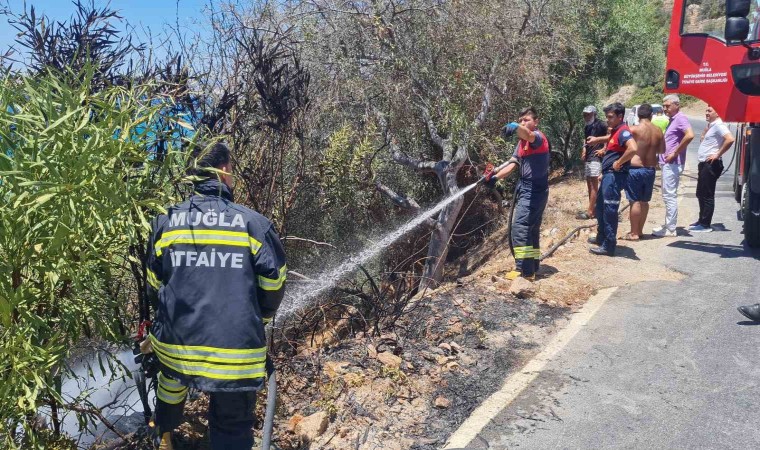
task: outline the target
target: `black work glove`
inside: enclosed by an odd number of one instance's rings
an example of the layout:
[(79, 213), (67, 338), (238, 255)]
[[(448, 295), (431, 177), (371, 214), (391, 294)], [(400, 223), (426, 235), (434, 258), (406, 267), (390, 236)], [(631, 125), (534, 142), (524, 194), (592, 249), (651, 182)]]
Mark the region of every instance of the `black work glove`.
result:
[(495, 175), (491, 175), (484, 183), (484, 184), (487, 188), (491, 190), (495, 189), (498, 179)]

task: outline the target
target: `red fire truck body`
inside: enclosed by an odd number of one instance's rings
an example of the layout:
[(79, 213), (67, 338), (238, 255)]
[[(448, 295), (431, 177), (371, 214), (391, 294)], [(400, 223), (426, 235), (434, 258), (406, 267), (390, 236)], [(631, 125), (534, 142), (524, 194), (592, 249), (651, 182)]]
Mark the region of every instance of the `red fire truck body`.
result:
[(760, 40), (758, 36), (760, 32), (760, 7), (752, 14), (750, 8), (755, 0), (726, 0), (726, 18), (725, 27), (716, 27), (716, 20), (699, 16), (700, 9), (710, 6), (723, 6), (716, 0), (674, 0), (668, 46), (665, 88), (666, 93), (682, 93), (700, 98), (714, 108), (724, 121), (740, 123), (737, 134), (734, 181), (735, 196), (741, 207), (741, 215), (745, 223), (745, 243), (751, 247), (760, 247)]

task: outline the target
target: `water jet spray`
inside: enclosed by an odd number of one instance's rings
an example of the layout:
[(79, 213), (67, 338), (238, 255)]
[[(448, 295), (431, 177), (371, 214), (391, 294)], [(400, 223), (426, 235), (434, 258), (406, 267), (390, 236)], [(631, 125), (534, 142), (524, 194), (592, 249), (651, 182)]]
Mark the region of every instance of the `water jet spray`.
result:
[(310, 301), (326, 290), (333, 287), (341, 279), (353, 271), (358, 266), (373, 258), (408, 232), (417, 227), (463, 195), (489, 179), (492, 175), (497, 173), (511, 164), (516, 164), (516, 161), (508, 161), (496, 167), (491, 164), (488, 165), (484, 174), (478, 181), (455, 191), (436, 205), (430, 208), (399, 228), (391, 232), (361, 252), (351, 257), (347, 261), (330, 271), (315, 276), (311, 281), (294, 292), (288, 292), (278, 312), (279, 317), (286, 319), (308, 305)]

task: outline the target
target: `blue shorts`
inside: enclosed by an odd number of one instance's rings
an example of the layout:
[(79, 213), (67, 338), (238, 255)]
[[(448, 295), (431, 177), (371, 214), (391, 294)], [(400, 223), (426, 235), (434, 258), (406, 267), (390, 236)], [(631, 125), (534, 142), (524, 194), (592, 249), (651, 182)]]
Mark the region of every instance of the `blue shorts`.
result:
[(651, 200), (655, 178), (655, 168), (637, 168), (631, 167), (629, 173), (625, 189), (626, 195), (629, 202), (636, 202), (640, 201), (647, 202)]

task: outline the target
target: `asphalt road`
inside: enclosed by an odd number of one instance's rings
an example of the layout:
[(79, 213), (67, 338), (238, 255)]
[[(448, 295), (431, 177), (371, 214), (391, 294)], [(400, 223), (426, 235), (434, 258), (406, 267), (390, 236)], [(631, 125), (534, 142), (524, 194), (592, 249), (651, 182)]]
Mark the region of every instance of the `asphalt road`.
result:
[[(618, 289), (570, 342), (517, 398), (491, 421), (466, 448), (471, 449), (529, 448), (534, 449), (758, 449), (760, 445), (760, 325), (747, 321), (735, 310), (738, 305), (760, 302), (760, 252), (750, 250), (743, 244), (742, 223), (738, 221), (732, 189), (732, 169), (719, 180), (714, 221), (720, 231), (690, 236), (682, 232), (678, 238), (661, 239), (663, 256), (669, 267), (686, 275), (681, 282), (646, 282)], [(687, 168), (696, 173), (698, 138), (688, 149)], [(692, 186), (684, 194), (682, 203), (697, 204), (693, 194), (696, 180), (691, 180)], [(697, 218), (681, 214), (678, 225), (687, 225)], [(705, 121), (692, 121), (698, 137)]]

